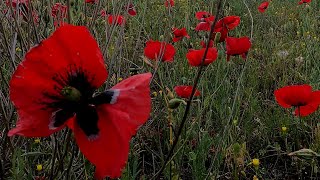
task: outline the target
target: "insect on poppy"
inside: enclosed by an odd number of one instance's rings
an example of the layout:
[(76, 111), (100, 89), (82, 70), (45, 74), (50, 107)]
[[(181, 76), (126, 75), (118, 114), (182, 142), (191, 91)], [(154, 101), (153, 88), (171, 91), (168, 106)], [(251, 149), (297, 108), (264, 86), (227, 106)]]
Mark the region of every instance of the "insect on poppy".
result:
[(227, 37), (226, 40), (226, 47), (227, 61), (231, 60), (230, 59), (230, 56), (234, 56), (241, 55), (243, 59), (246, 59), (247, 54), (249, 50), (251, 47), (251, 42), (249, 37), (243, 37), (239, 38), (231, 37)]
[[(181, 86), (176, 86), (175, 85), (174, 90), (179, 97), (184, 98), (188, 98), (190, 97), (192, 92), (193, 86), (179, 85)], [(196, 97), (200, 96), (200, 91), (196, 89), (194, 96)]]
[(146, 46), (144, 49), (144, 54), (148, 59), (155, 60), (161, 59), (161, 61), (167, 62), (171, 62), (174, 60), (174, 56), (176, 52), (174, 46), (168, 43), (164, 42), (150, 40), (146, 42)]
[(269, 6), (269, 2), (267, 1), (262, 2), (259, 6), (258, 9), (258, 10), (260, 13), (264, 13), (268, 7)]
[(293, 85), (289, 86), (286, 86), (276, 90), (274, 93), (276, 100), (280, 106), (284, 108), (288, 108), (292, 107), (292, 106), (296, 108), (294, 114), (297, 116), (307, 116), (317, 110), (320, 103), (320, 91), (312, 91), (312, 87), (309, 85)]
[(28, 137), (45, 137), (66, 127), (72, 130), (80, 150), (89, 161), (96, 166), (95, 178), (101, 179), (107, 176), (115, 178), (120, 176), (128, 158), (130, 138), (137, 133), (138, 128), (146, 122), (149, 117), (151, 109), (151, 103), (149, 83), (152, 75), (148, 73), (133, 76), (120, 82), (108, 90), (98, 89), (105, 81), (108, 75), (102, 54), (96, 42), (86, 27), (82, 26), (64, 25), (56, 30), (51, 36), (29, 51), (22, 62), (17, 68), (10, 81), (10, 98), (15, 106), (19, 116), (15, 127), (8, 132), (9, 136), (18, 135)]
[(190, 38), (190, 37), (187, 32), (186, 29), (187, 28), (182, 28), (180, 29), (176, 28), (172, 28), (173, 36), (174, 34), (173, 41), (173, 42), (177, 42), (181, 40), (182, 38), (187, 37), (185, 38)]
[[(193, 66), (199, 66), (201, 65), (201, 61), (203, 57), (205, 52), (205, 48), (201, 48), (203, 49), (197, 50), (190, 49), (186, 55), (187, 58), (190, 65)], [(206, 57), (203, 63), (205, 66), (210, 64), (216, 60), (218, 55), (218, 52), (216, 48), (210, 47), (212, 48), (208, 48), (208, 53), (207, 51)]]

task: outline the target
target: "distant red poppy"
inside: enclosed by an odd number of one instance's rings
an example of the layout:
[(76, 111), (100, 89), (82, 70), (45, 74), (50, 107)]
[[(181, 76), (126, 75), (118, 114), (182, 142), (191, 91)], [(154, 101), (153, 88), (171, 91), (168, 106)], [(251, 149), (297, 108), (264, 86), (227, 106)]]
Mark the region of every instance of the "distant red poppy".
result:
[(133, 4), (129, 4), (127, 8), (127, 11), (129, 15), (134, 16), (137, 14), (136, 11), (136, 10)]
[(267, 8), (268, 8), (269, 4), (269, 2), (267, 1), (262, 2), (259, 6), (258, 9), (260, 13), (264, 13)]
[[(200, 45), (203, 47), (201, 48), (206, 48), (206, 42), (202, 41), (201, 40)], [(213, 47), (214, 45), (214, 41), (212, 40), (210, 40), (209, 45), (209, 47)]]
[(67, 6), (60, 3), (55, 3), (52, 7), (51, 13), (52, 17), (60, 19), (60, 20), (67, 17)]
[(227, 37), (226, 40), (226, 47), (227, 61), (229, 61), (231, 56), (241, 55), (243, 59), (245, 59), (248, 52), (251, 47), (251, 42), (249, 37), (233, 38), (235, 37)]
[[(186, 55), (187, 58), (190, 65), (193, 66), (199, 66), (201, 65), (201, 61), (204, 55), (205, 49), (206, 48), (203, 48), (199, 50), (192, 50), (194, 49), (189, 50), (189, 51)], [(218, 52), (216, 48), (209, 48), (203, 65), (208, 65), (216, 60), (218, 55)]]
[[(15, 15), (17, 11), (19, 15), (22, 16), (22, 17), (24, 21), (28, 21), (29, 17), (29, 13), (30, 13), (28, 4), (29, 2), (29, 0), (12, 0), (11, 4), (10, 1), (11, 0), (6, 0), (6, 6), (10, 7), (10, 5), (13, 9)], [(31, 16), (32, 14), (33, 19), (36, 24), (40, 22), (39, 17), (36, 11), (34, 10), (33, 9)], [(3, 12), (4, 14), (9, 13), (8, 9), (5, 9)]]
[(174, 35), (173, 40), (173, 42), (176, 42), (180, 41), (183, 37), (190, 38), (190, 37), (187, 32), (186, 29), (186, 28), (179, 29), (177, 28), (172, 28), (172, 31)]
[(110, 25), (115, 24), (120, 26), (125, 25), (125, 21), (126, 23), (124, 16), (118, 15), (113, 15), (109, 14), (108, 17), (108, 22)]
[(105, 81), (108, 74), (102, 54), (96, 42), (86, 27), (80, 26), (65, 25), (57, 29), (50, 37), (31, 49), (25, 56), (25, 58), (14, 73), (10, 82), (10, 98), (15, 106), (19, 117), (15, 127), (8, 132), (9, 136), (18, 135), (28, 137), (45, 137), (68, 126), (74, 132), (74, 136), (80, 150), (88, 160), (96, 166), (95, 178), (102, 179), (107, 176), (116, 178), (120, 176), (128, 158), (130, 139), (137, 131), (140, 126), (144, 124), (150, 115), (151, 103), (149, 83), (151, 78), (151, 73), (136, 75), (122, 81), (107, 91), (95, 92)]
[[(192, 90), (193, 86), (188, 86), (182, 85), (180, 86), (176, 86), (175, 85), (174, 90), (179, 97), (184, 98), (189, 98), (191, 95)], [(201, 96), (200, 95), (200, 91), (196, 89), (194, 96), (195, 97)]]
[(102, 9), (100, 12), (100, 16), (102, 17), (106, 17), (108, 15), (106, 11), (107, 10)]
[(164, 3), (165, 7), (169, 7), (169, 4), (171, 8), (172, 7), (174, 6), (174, 0), (165, 0), (165, 5)]
[[(11, 0), (12, 4), (11, 2), (11, 6), (14, 8), (17, 8), (17, 6), (25, 6), (21, 8), (27, 8), (28, 6), (29, 0)], [(9, 6), (10, 6), (10, 0), (6, 0), (6, 5)]]
[(93, 4), (97, 2), (99, 0), (85, 0), (85, 3), (88, 3)]
[(320, 102), (320, 91), (312, 91), (312, 87), (309, 85), (293, 85), (289, 86), (286, 86), (275, 91), (274, 93), (276, 100), (281, 107), (286, 108), (295, 107), (295, 115), (298, 116), (307, 116), (317, 110)]
[(306, 3), (308, 4), (311, 3), (311, 0), (301, 0), (301, 2), (300, 0), (298, 4), (300, 5)]
[(204, 11), (199, 11), (198, 13), (197, 11), (195, 16), (198, 20), (202, 21), (213, 22), (215, 18), (215, 17), (208, 12)]
[(168, 62), (172, 62), (174, 58), (176, 51), (173, 45), (163, 42), (162, 42), (150, 40), (146, 43), (146, 46), (144, 50), (144, 55), (149, 59), (156, 60), (161, 57), (161, 61)]

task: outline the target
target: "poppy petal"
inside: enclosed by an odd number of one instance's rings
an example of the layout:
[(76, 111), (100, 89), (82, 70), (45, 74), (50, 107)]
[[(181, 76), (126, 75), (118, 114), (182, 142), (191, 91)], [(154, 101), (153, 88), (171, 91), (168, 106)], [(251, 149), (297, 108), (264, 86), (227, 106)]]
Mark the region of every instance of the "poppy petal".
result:
[(119, 95), (114, 104), (105, 104), (97, 107), (97, 111), (99, 119), (98, 122), (99, 133), (97, 138), (93, 141), (88, 138), (78, 125), (74, 122), (72, 127), (74, 131), (77, 143), (82, 153), (86, 156), (88, 160), (96, 166), (95, 178), (101, 179), (107, 176), (112, 178), (116, 178), (120, 176), (123, 169), (128, 158), (130, 140), (137, 130), (149, 117), (151, 109), (151, 102), (149, 84), (151, 76), (150, 72), (145, 74), (137, 75), (122, 81), (112, 88), (120, 91)]

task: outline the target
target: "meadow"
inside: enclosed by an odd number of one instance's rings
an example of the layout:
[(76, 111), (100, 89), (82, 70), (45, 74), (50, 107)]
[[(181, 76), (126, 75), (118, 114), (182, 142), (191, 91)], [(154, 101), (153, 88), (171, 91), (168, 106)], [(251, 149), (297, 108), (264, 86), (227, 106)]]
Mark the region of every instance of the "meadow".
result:
[[(15, 127), (19, 116), (10, 97), (10, 79), (30, 49), (49, 37), (65, 23), (87, 27), (99, 46), (109, 76), (98, 91), (101, 92), (134, 75), (151, 72), (152, 76), (150, 86), (151, 108), (150, 115), (131, 140), (128, 158), (119, 178), (124, 180), (139, 179), (201, 180), (210, 179), (320, 179), (320, 128), (319, 117), (320, 113), (316, 111), (306, 116), (294, 115), (294, 108), (283, 108), (275, 98), (275, 91), (285, 86), (309, 84), (315, 92), (320, 89), (320, 0), (299, 4), (299, 0), (272, 0), (262, 14), (258, 9), (263, 0), (176, 0), (171, 5), (163, 0), (100, 0), (87, 3), (83, 0), (19, 0), (0, 1), (0, 130), (0, 179), (34, 179), (38, 180), (55, 179), (94, 179), (95, 166), (82, 154), (71, 129), (65, 128), (46, 137), (7, 136), (9, 130)], [(217, 33), (213, 39), (213, 45), (217, 50), (217, 58), (211, 63), (192, 66), (186, 56), (190, 49), (202, 49), (201, 41), (207, 43), (212, 34), (211, 30), (200, 31), (196, 28), (199, 23), (207, 21), (208, 16), (198, 19), (195, 13), (205, 11), (218, 18), (209, 22), (210, 26), (217, 24), (219, 19), (229, 16), (240, 16), (240, 23), (227, 33), (229, 37), (249, 37), (251, 45), (245, 57), (234, 53), (227, 62), (226, 41), (219, 42), (219, 37), (224, 35)], [(167, 61), (156, 55), (156, 60), (151, 59), (145, 49), (149, 40), (164, 42), (174, 45), (175, 51), (174, 58)], [(189, 95), (182, 97), (173, 89), (180, 85), (190, 85), (197, 88)], [(180, 37), (179, 41), (173, 42), (174, 35), (172, 28), (185, 28), (190, 37)], [(29, 96), (22, 86), (17, 96)], [(80, 36), (75, 39), (70, 39), (70, 44), (74, 41), (79, 42), (86, 38)], [(300, 98), (298, 92), (291, 92), (296, 100)], [(26, 85), (25, 89), (36, 84), (36, 80)], [(116, 15), (122, 15), (123, 20), (115, 19)], [(204, 45), (205, 52), (210, 50)], [(108, 15), (114, 15), (111, 21)], [(126, 108), (131, 108), (129, 101)], [(140, 103), (137, 95), (136, 100)]]

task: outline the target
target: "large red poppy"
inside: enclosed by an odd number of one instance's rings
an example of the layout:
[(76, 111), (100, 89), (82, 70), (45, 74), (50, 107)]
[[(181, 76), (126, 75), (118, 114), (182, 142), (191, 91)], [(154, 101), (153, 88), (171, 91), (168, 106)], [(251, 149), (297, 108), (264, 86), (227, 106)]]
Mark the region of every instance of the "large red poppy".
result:
[(286, 86), (277, 90), (274, 92), (276, 100), (280, 106), (284, 107), (285, 108), (296, 107), (295, 111), (295, 115), (299, 116), (306, 116), (312, 113), (317, 110), (320, 103), (320, 91), (312, 91), (312, 87), (309, 85), (293, 85), (289, 86)]
[[(203, 48), (199, 50), (192, 50), (194, 49), (189, 50), (189, 51), (186, 55), (187, 58), (190, 65), (193, 66), (199, 66), (201, 65), (201, 61), (204, 55), (205, 49), (206, 48)], [(208, 48), (208, 51), (205, 59), (203, 65), (208, 65), (216, 60), (218, 55), (218, 52), (216, 48)]]
[(176, 52), (174, 46), (165, 42), (162, 42), (150, 40), (146, 43), (146, 46), (144, 50), (144, 54), (148, 59), (157, 60), (161, 57), (161, 61), (168, 62), (166, 61), (171, 62), (174, 60), (174, 56)]
[(106, 91), (99, 93), (95, 91), (105, 82), (108, 75), (102, 54), (96, 42), (86, 27), (80, 26), (65, 25), (57, 29), (52, 36), (42, 42), (27, 53), (23, 61), (14, 73), (10, 82), (10, 97), (16, 107), (19, 117), (15, 127), (9, 131), (8, 136), (19, 135), (29, 137), (40, 137), (47, 136), (67, 126), (72, 129), (81, 152), (96, 166), (96, 178), (101, 179), (107, 176), (114, 178), (119, 177), (128, 157), (130, 139), (141, 125), (148, 119), (151, 109), (151, 103), (149, 83), (151, 77), (150, 73), (133, 76), (123, 81)]
[(190, 38), (190, 37), (187, 32), (186, 29), (186, 28), (179, 29), (177, 28), (172, 28), (173, 36), (174, 34), (173, 41), (173, 42), (177, 42), (181, 40), (182, 38), (187, 37), (185, 38)]
[(269, 4), (269, 2), (268, 1), (264, 1), (266, 2), (262, 2), (259, 6), (258, 9), (260, 13), (264, 13), (267, 8), (268, 8)]
[(251, 47), (251, 42), (249, 37), (233, 38), (235, 37), (227, 37), (226, 40), (226, 47), (227, 61), (229, 61), (231, 56), (241, 55), (243, 59), (245, 59), (248, 52)]
[(298, 2), (299, 5), (307, 3), (306, 4), (312, 3), (311, 2), (311, 0), (302, 0)]
[[(181, 86), (178, 86), (174, 87), (174, 90), (179, 97), (184, 98), (189, 98), (191, 95), (191, 91), (192, 93), (193, 86), (179, 85)], [(200, 96), (200, 91), (196, 89), (194, 96), (195, 97)]]

